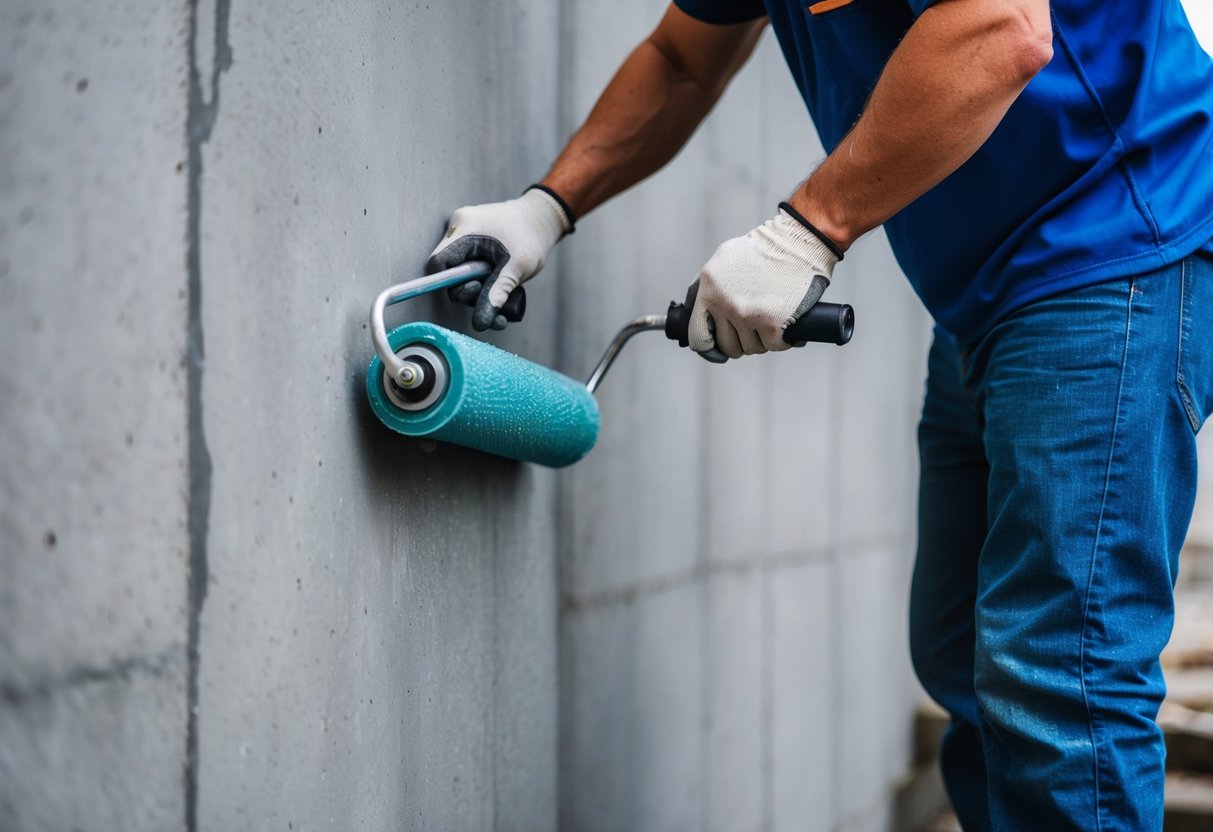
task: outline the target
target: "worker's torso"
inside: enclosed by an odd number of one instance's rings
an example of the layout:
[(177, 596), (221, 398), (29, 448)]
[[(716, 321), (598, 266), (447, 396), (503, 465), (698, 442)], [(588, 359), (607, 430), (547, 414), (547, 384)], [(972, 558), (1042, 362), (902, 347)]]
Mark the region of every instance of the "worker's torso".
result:
[[(1054, 58), (1017, 100), (991, 137), (967, 163), (885, 225), (899, 263), (935, 318), (962, 342), (973, 342), (1010, 311), (1041, 297), (1164, 265), (1208, 245), (1213, 233), (1213, 63), (1200, 47), (1177, 0), (1053, 0)], [(826, 149), (832, 150), (858, 117), (891, 52), (930, 0), (830, 0), (805, 4), (796, 0), (766, 0), (764, 6)], [(685, 0), (723, 7), (723, 0)]]

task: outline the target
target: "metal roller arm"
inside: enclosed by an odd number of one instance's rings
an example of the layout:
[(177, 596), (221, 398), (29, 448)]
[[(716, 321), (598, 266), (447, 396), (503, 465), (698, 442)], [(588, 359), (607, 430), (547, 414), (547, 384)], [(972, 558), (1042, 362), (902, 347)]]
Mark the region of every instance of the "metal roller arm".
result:
[(605, 352), (587, 381), (586, 388), (589, 393), (594, 394), (606, 373), (610, 368), (623, 347), (632, 336), (644, 331), (663, 330), (666, 324), (667, 315), (652, 315), (639, 318), (621, 328), (608, 346)]
[(473, 279), (486, 276), (492, 272), (492, 265), (483, 261), (470, 261), (461, 265), (389, 287), (378, 295), (372, 305), (370, 316), (371, 335), (374, 346), (389, 376), (403, 387), (413, 387), (417, 382), (417, 366), (411, 362), (405, 362), (398, 358), (389, 343), (384, 321), (385, 307), (443, 289), (462, 284)]
[[(374, 347), (382, 362), (387, 375), (403, 388), (412, 388), (419, 384), (423, 376), (421, 369), (415, 362), (401, 360), (389, 344), (384, 318), (386, 307), (452, 286), (461, 285), (473, 279), (484, 277), (491, 273), (493, 267), (485, 261), (470, 261), (455, 267), (389, 287), (380, 293), (373, 302), (370, 315), (371, 335)], [(636, 319), (619, 330), (611, 342), (586, 383), (587, 391), (593, 394), (623, 347), (631, 337), (640, 332), (665, 329), (667, 315), (651, 315)]]

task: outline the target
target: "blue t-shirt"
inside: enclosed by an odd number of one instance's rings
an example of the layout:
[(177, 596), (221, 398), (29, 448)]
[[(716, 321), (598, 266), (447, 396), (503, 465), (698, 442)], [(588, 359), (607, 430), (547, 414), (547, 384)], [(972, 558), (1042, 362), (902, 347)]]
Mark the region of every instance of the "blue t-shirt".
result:
[[(1054, 58), (1029, 84), (984, 145), (957, 171), (884, 224), (900, 265), (936, 321), (964, 343), (973, 343), (1009, 312), (1043, 297), (1170, 264), (1209, 244), (1213, 231), (1213, 62), (1199, 45), (1178, 0), (1053, 0)], [(709, 23), (735, 23), (767, 15), (825, 147), (831, 151), (857, 119), (888, 58), (910, 26), (933, 0), (674, 0), (685, 13)]]

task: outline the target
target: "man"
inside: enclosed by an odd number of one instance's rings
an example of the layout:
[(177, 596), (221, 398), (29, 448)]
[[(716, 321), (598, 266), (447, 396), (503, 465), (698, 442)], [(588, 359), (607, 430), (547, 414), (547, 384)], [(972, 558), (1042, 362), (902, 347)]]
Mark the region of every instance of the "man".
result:
[(911, 597), (911, 650), (925, 689), (953, 715), (942, 751), (944, 781), (966, 830), (1161, 829), (1164, 745), (1154, 720), (1164, 689), (1158, 657), (1171, 632), (1173, 582), (1195, 492), (1195, 434), (1213, 406), (1213, 72), (1176, 0), (1045, 0), (736, 0), (675, 0), (656, 30), (629, 56), (544, 180), (514, 201), (460, 208), (428, 265), (432, 271), (474, 258), (492, 260), (494, 274), (455, 292), (475, 304), (474, 327), (505, 326), (498, 311), (511, 290), (534, 275), (577, 218), (655, 171), (675, 155), (745, 62), (769, 19), (829, 155), (768, 222), (720, 246), (701, 271), (690, 345), (735, 357), (784, 349), (783, 328), (818, 300), (811, 278), (827, 277), (859, 236), (883, 223), (900, 264), (937, 323), (919, 439), (921, 464), (919, 550)]

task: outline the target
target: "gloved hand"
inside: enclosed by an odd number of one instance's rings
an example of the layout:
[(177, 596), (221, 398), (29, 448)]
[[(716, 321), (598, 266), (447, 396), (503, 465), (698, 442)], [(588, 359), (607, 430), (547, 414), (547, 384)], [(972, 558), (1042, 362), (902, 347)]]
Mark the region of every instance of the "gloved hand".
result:
[(462, 207), (453, 214), (446, 233), (427, 261), (427, 274), (456, 266), (471, 260), (483, 260), (493, 264), (493, 271), (483, 281), (477, 280), (452, 288), (449, 293), (453, 300), (466, 303), (477, 297), (473, 314), (473, 326), (478, 332), (490, 328), (503, 329), (507, 323), (499, 311), (512, 291), (540, 271), (553, 247), (566, 234), (574, 231), (574, 217), (562, 201), (537, 186), (533, 186), (518, 198), (502, 202)]
[[(797, 214), (787, 203), (782, 203), (776, 216), (743, 236), (726, 241), (719, 246), (700, 272), (698, 293), (688, 331), (690, 348), (702, 354), (716, 348), (730, 358), (788, 349), (782, 337), (786, 328), (816, 304), (830, 279), (835, 264), (843, 258), (842, 250)], [(813, 287), (813, 278), (819, 274), (826, 280)]]

